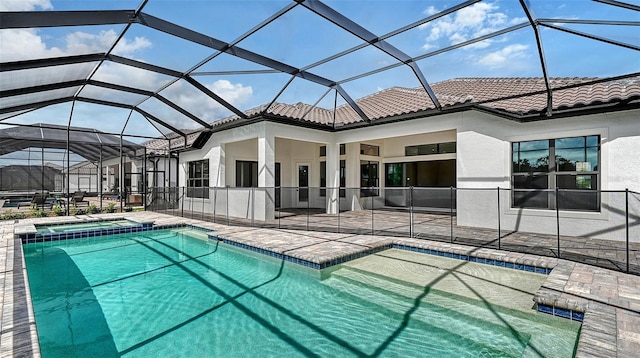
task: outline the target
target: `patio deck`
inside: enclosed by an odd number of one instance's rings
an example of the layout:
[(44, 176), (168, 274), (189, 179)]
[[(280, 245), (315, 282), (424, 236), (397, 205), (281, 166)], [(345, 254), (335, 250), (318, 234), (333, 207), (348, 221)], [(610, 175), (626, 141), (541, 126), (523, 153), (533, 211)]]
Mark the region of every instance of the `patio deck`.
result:
[[(248, 219), (228, 218), (223, 214), (214, 215), (196, 211), (163, 211), (167, 213), (216, 223), (242, 226), (353, 234), (414, 238), (525, 253), (556, 258), (560, 258), (618, 271), (627, 272), (627, 255), (625, 242), (572, 236), (560, 234), (560, 254), (558, 254), (558, 236), (523, 232), (459, 226), (454, 215), (419, 212), (414, 212), (411, 216), (407, 211), (391, 210), (374, 210), (347, 211), (336, 214), (327, 214), (318, 210), (310, 210), (308, 217), (306, 209), (284, 209), (276, 214), (276, 218), (271, 221), (261, 221)], [(640, 237), (631, 237), (629, 245), (629, 272), (640, 276)], [(412, 219), (413, 229), (409, 228)]]

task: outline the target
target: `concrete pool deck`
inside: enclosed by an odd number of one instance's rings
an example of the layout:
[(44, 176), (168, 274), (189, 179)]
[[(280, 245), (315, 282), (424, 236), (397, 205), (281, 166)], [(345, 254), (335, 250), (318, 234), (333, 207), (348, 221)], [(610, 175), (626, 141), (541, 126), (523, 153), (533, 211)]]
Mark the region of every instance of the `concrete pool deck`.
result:
[(127, 217), (140, 221), (154, 221), (157, 226), (190, 225), (213, 231), (219, 239), (318, 264), (334, 261), (348, 260), (396, 245), (513, 263), (553, 269), (535, 296), (535, 303), (583, 312), (584, 319), (576, 356), (581, 357), (630, 357), (640, 352), (640, 277), (555, 258), (418, 239), (305, 231), (268, 229), (231, 226), (149, 212), (103, 214), (72, 217), (57, 217), (21, 220), (17, 223), (4, 221), (0, 223), (0, 282), (2, 289), (0, 300), (0, 357), (40, 357), (38, 339), (28, 286), (20, 240), (15, 238), (15, 232), (22, 227), (39, 223), (45, 224), (79, 222), (90, 220)]

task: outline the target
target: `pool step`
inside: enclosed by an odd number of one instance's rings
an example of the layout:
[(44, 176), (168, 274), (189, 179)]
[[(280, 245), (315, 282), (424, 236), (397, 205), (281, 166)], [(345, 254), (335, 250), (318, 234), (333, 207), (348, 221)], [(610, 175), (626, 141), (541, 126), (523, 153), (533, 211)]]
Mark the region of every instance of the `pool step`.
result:
[[(342, 268), (333, 272), (323, 283), (356, 300), (361, 301), (368, 305), (374, 305), (377, 309), (389, 316), (395, 316), (399, 323), (408, 320), (413, 324), (423, 325), (425, 331), (441, 340), (453, 340), (476, 347), (480, 345), (492, 355), (503, 356), (521, 356), (531, 336), (527, 333), (517, 332), (510, 327), (477, 317), (486, 315), (483, 311), (491, 311), (466, 302), (456, 302), (453, 297), (430, 291), (425, 295), (424, 288), (411, 287), (364, 274), (349, 268)], [(458, 320), (459, 324), (452, 325), (453, 320)], [(492, 336), (487, 332), (496, 332)]]
[(351, 267), (344, 267), (332, 273), (332, 277), (338, 277), (359, 286), (379, 291), (402, 300), (408, 300), (412, 302), (421, 297), (423, 301), (431, 305), (435, 305), (445, 309), (452, 310), (459, 314), (463, 314), (492, 324), (502, 325), (503, 321), (496, 315), (517, 317), (523, 319), (529, 318), (536, 311), (532, 311), (527, 313), (517, 310), (490, 304), (484, 301), (455, 294), (436, 289), (430, 288), (391, 278), (385, 276)]
[[(451, 292), (444, 291), (440, 284), (437, 289), (429, 286), (427, 299), (429, 303), (449, 309), (453, 309), (458, 312), (490, 322), (497, 324), (502, 324), (502, 320), (499, 319), (494, 312), (498, 312), (502, 315), (506, 315), (520, 317), (526, 319), (532, 314), (534, 314), (534, 310), (524, 311), (495, 304), (488, 301), (483, 297), (470, 297)], [(332, 273), (332, 275), (343, 277), (357, 283), (408, 299), (412, 300), (424, 293), (427, 287), (388, 276), (378, 272), (373, 272), (369, 270), (345, 265), (338, 270)], [(533, 299), (530, 304), (533, 308)]]

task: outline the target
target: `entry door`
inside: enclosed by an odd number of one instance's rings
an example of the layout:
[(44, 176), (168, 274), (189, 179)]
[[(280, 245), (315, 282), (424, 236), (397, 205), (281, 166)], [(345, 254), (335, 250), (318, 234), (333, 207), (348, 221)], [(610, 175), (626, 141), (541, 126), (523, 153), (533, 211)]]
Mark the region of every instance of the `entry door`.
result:
[(308, 190), (309, 182), (309, 164), (298, 164), (297, 166), (298, 172), (297, 176), (298, 196), (298, 204), (303, 203), (306, 205), (309, 199), (309, 188)]

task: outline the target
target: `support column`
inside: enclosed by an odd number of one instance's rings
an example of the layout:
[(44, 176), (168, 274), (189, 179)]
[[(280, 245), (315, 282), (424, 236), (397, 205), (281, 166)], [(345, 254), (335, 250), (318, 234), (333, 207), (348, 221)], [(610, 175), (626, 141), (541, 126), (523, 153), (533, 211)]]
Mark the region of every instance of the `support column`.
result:
[(273, 220), (275, 216), (275, 137), (271, 134), (267, 128), (263, 128), (258, 137), (258, 187), (263, 189), (255, 190), (255, 219), (260, 220)]
[(346, 144), (346, 186), (349, 188), (346, 193), (346, 199), (350, 204), (352, 210), (361, 210), (362, 206), (359, 201), (360, 193), (358, 189), (360, 186), (360, 180), (361, 176), (360, 169), (360, 143), (356, 142), (357, 143), (350, 143)]
[(327, 214), (337, 214), (339, 209), (338, 202), (340, 169), (339, 164), (340, 161), (339, 144), (333, 143), (326, 143), (326, 178), (327, 192), (326, 199), (327, 199), (326, 206), (326, 210)]
[(102, 179), (104, 174), (103, 171), (102, 147), (100, 147), (100, 155), (97, 173), (98, 171), (98, 193), (100, 201), (100, 207), (102, 210), (103, 204), (103, 196), (104, 192), (103, 187), (103, 183)]
[(221, 143), (214, 146), (209, 152), (210, 156), (210, 179), (210, 186), (215, 187), (224, 187), (226, 184), (226, 165), (225, 144)]
[(145, 146), (144, 151), (142, 166), (142, 176), (141, 174), (143, 188), (142, 189), (142, 204), (144, 209), (146, 210), (147, 208), (147, 180), (148, 182), (147, 173), (147, 151)]
[(225, 144), (214, 141), (213, 146), (208, 155), (209, 159), (209, 185), (214, 188), (210, 190), (210, 195), (209, 199), (211, 203), (211, 209), (212, 213), (226, 213), (230, 204), (226, 202), (226, 197), (219, 195), (221, 189), (217, 189), (226, 186), (226, 167)]

